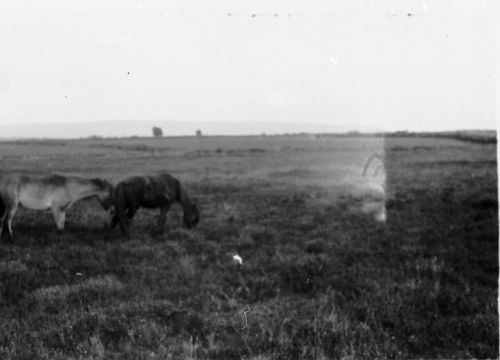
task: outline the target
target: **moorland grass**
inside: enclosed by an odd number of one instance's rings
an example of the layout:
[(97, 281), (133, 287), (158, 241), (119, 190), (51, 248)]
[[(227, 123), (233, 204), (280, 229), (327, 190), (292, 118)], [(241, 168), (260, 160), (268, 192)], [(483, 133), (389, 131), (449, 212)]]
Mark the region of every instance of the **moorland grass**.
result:
[[(187, 188), (199, 202), (203, 219), (194, 231), (183, 229), (180, 209), (172, 208), (164, 236), (154, 232), (157, 213), (142, 209), (135, 218), (131, 240), (120, 237), (119, 232), (103, 228), (105, 214), (94, 200), (77, 205), (69, 212), (66, 234), (55, 233), (51, 217), (21, 210), (16, 218), (17, 237), (14, 244), (1, 244), (0, 257), (0, 359), (319, 359), (498, 358), (498, 213), (495, 146), (466, 144), (439, 139), (421, 140), (428, 148), (418, 148), (418, 140), (386, 139), (387, 223), (378, 223), (358, 209), (367, 194), (333, 194), (330, 188), (303, 185), (298, 179), (252, 176), (262, 153), (235, 154), (224, 170), (219, 156), (232, 156), (226, 152), (205, 154), (203, 160), (213, 173), (202, 171), (191, 163), (193, 154), (162, 159), (152, 156), (142, 168), (134, 155), (121, 154), (116, 162), (138, 166), (133, 170), (152, 171), (163, 167), (178, 170)], [(274, 152), (266, 166), (290, 157)], [(112, 165), (110, 175), (103, 166), (102, 175), (124, 176)], [(322, 142), (299, 146), (316, 150), (326, 145)], [(231, 259), (237, 252), (244, 261), (240, 266)], [(260, 145), (271, 150), (273, 138)], [(298, 175), (308, 172), (306, 160)], [(98, 166), (90, 160), (80, 168)], [(60, 167), (74, 165), (61, 160)], [(302, 149), (295, 155), (301, 160)]]

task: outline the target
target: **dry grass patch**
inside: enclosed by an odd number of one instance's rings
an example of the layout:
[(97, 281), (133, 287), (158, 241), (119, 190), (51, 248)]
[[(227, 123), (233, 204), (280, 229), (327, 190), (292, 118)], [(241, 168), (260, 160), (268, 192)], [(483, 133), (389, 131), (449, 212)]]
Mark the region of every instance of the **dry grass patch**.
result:
[(33, 296), (40, 302), (65, 301), (69, 296), (91, 291), (92, 292), (109, 293), (121, 290), (124, 286), (114, 275), (106, 275), (101, 277), (90, 278), (77, 284), (67, 285), (57, 285), (38, 289), (33, 292)]
[(27, 271), (27, 266), (23, 263), (19, 261), (13, 260), (15, 261), (1, 261), (0, 264), (0, 274), (8, 274), (10, 275), (23, 273)]

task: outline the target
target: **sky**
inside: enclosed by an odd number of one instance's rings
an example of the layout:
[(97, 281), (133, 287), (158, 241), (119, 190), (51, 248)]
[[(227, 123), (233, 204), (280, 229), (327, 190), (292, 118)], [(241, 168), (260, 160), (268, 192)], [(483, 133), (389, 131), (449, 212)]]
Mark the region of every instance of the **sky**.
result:
[(23, 124), (103, 123), (109, 121), (165, 121), (206, 123), (208, 133), (213, 122), (228, 122), (240, 124), (259, 122), (265, 130), (267, 124), (301, 124), (305, 130), (316, 131), (321, 123), (333, 129), (429, 131), (463, 129), (496, 129), (495, 108), (496, 98), (494, 1), (462, 0), (317, 0), (305, 1), (283, 0), (184, 0), (180, 1), (98, 0), (0, 1), (0, 130), (4, 125)]

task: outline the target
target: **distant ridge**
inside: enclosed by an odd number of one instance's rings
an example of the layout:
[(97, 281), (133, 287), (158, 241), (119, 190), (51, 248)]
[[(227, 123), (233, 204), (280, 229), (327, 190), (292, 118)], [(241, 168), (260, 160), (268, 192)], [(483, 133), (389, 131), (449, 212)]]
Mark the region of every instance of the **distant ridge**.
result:
[(446, 138), (458, 140), (468, 142), (480, 144), (497, 144), (497, 134), (496, 130), (458, 130), (456, 131), (428, 132), (417, 132), (399, 131), (387, 133), (383, 136), (392, 137), (423, 137)]
[(195, 122), (173, 121), (143, 121), (126, 120), (122, 121), (85, 122), (75, 123), (46, 123), (24, 124), (10, 124), (0, 125), (0, 140), (55, 139), (104, 138), (148, 138), (152, 136), (152, 127), (157, 126), (162, 128), (164, 137), (194, 136), (197, 129), (202, 131), (203, 136), (250, 136), (271, 135), (301, 135), (308, 134), (317, 138), (326, 137), (365, 137), (369, 136), (388, 137), (424, 137), (447, 138), (476, 143), (487, 144), (497, 143), (497, 130), (466, 130), (417, 132), (407, 131), (381, 131), (373, 127), (359, 126), (336, 126), (319, 123), (289, 123), (271, 122), (267, 123), (259, 122)]
[(198, 122), (178, 121), (125, 120), (121, 121), (86, 122), (15, 124), (0, 125), (0, 138), (20, 139), (33, 138), (51, 138), (64, 139), (96, 136), (103, 137), (112, 137), (151, 136), (153, 125), (162, 128), (164, 136), (176, 136), (195, 135), (196, 130), (201, 130), (203, 135), (261, 135), (265, 133), (266, 135), (293, 133), (340, 133), (358, 129), (366, 131), (373, 131), (377, 129), (362, 126), (357, 124), (336, 126), (328, 124), (320, 123), (250, 122)]

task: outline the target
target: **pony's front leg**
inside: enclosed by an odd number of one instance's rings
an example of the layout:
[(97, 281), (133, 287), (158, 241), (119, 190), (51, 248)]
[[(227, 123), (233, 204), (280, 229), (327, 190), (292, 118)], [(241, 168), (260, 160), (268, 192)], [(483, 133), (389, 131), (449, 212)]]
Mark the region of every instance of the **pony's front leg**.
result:
[(120, 229), (123, 235), (124, 235), (129, 239), (131, 238), (129, 221), (125, 218), (119, 217), (118, 219), (119, 221)]
[(0, 218), (0, 239), (2, 234), (4, 225), (6, 221), (7, 213), (8, 212), (7, 209), (4, 209), (4, 211)]
[(52, 209), (53, 214), (55, 222), (56, 222), (57, 229), (62, 232), (64, 229), (65, 219), (65, 215), (66, 215), (65, 211), (61, 209), (57, 206), (53, 206)]
[(0, 230), (0, 235), (4, 225), (6, 222), (8, 229), (8, 231), (10, 236), (10, 240), (12, 243), (13, 239), (12, 222), (12, 221), (15, 214), (18, 208), (18, 204), (14, 203), (13, 205), (7, 206), (4, 214), (2, 217), (2, 222)]
[(173, 203), (168, 203), (168, 204), (160, 208), (160, 215), (158, 219), (158, 230), (160, 234), (163, 234), (164, 232), (166, 221), (166, 217), (167, 213), (170, 208), (172, 204)]
[(119, 215), (113, 214), (110, 223), (110, 228), (113, 229), (117, 226), (119, 221), (118, 216)]
[(124, 235), (129, 239), (131, 238), (130, 229), (131, 216), (130, 215), (130, 209), (126, 209), (122, 208), (124, 209), (120, 209), (112, 220), (112, 224), (113, 226), (113, 222), (116, 218), (120, 227), (120, 229), (123, 235)]
[(0, 222), (0, 238), (3, 231), (4, 224), (7, 222), (7, 217), (9, 210), (9, 209), (7, 206), (4, 210), (3, 214), (1, 215)]
[(125, 234), (128, 239), (132, 238), (131, 237), (130, 230), (130, 226), (132, 222), (132, 220), (137, 211), (138, 211), (139, 207), (137, 204), (131, 204), (133, 205), (129, 206), (126, 212), (125, 216), (121, 216), (119, 215), (118, 219), (119, 221), (121, 230), (123, 234)]

